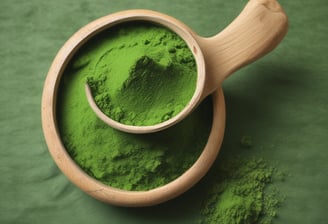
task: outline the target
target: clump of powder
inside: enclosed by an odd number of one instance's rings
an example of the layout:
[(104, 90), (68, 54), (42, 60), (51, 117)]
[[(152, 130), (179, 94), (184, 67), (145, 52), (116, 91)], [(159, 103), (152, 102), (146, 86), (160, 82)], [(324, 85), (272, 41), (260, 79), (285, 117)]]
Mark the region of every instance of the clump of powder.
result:
[(277, 209), (284, 199), (279, 193), (278, 189), (272, 186), (275, 178), (280, 180), (284, 178), (285, 174), (270, 166), (262, 159), (235, 158), (230, 160), (222, 161), (219, 165), (216, 177), (205, 201), (202, 211), (202, 215), (201, 224), (214, 224), (218, 223), (231, 224), (270, 224), (277, 214)]
[[(176, 34), (163, 27), (152, 24), (138, 23), (128, 23), (117, 27), (113, 27), (107, 35), (105, 41), (101, 41), (101, 48), (93, 57), (93, 69), (87, 79), (97, 106), (107, 115), (114, 120), (124, 124), (142, 126), (158, 124), (171, 118), (178, 114), (187, 104), (191, 99), (196, 88), (197, 70), (194, 58), (186, 43)], [(78, 63), (78, 68), (82, 63)]]

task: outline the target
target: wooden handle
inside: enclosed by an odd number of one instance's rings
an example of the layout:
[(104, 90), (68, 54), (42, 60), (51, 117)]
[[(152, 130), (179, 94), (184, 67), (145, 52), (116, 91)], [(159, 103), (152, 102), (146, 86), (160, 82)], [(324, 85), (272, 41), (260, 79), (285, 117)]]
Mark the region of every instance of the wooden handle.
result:
[(288, 20), (284, 11), (276, 0), (250, 0), (238, 17), (227, 27), (221, 32), (213, 37), (207, 38), (198, 37), (197, 41), (202, 49), (205, 58), (206, 66), (206, 85), (203, 94), (204, 97), (210, 94), (221, 85), (222, 81), (235, 71), (240, 68), (254, 61), (274, 49), (281, 41), (287, 32), (288, 26)]

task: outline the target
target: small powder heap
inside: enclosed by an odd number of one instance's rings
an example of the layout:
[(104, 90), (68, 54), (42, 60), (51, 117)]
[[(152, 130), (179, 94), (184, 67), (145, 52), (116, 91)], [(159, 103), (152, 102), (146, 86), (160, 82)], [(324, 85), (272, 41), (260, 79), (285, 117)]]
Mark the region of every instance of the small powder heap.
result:
[(238, 158), (219, 163), (219, 168), (216, 173), (218, 174), (210, 191), (204, 207), (202, 211), (202, 217), (201, 224), (215, 224), (219, 223), (230, 224), (270, 224), (276, 215), (276, 210), (283, 200), (277, 189), (272, 187), (272, 182), (275, 177), (280, 179), (284, 178), (284, 174), (269, 166), (267, 164), (263, 159), (248, 159)]
[(191, 99), (194, 93), (196, 87), (197, 71), (194, 58), (191, 52), (184, 41), (176, 34), (163, 27), (142, 23), (129, 23), (111, 28), (109, 33), (105, 36), (107, 41), (100, 40), (99, 47), (94, 48), (92, 54), (92, 62), (90, 59), (90, 64), (86, 64), (83, 58), (87, 58), (91, 59), (87, 52), (79, 58), (74, 66), (79, 69), (82, 65), (92, 68), (87, 80), (96, 103), (101, 110), (112, 119), (124, 124), (139, 126), (154, 125), (170, 119), (179, 113), (187, 104)]

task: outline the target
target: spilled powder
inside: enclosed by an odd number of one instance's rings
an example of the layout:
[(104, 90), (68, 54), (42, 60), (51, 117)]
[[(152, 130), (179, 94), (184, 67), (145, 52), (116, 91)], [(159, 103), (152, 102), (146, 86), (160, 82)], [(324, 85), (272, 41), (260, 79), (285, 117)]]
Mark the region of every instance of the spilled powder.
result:
[(285, 174), (270, 166), (262, 159), (255, 158), (251, 159), (239, 157), (220, 162), (219, 166), (215, 172), (217, 175), (214, 177), (212, 186), (207, 195), (202, 212), (202, 218), (199, 223), (204, 224), (215, 224), (219, 223), (228, 224), (271, 224), (273, 220), (277, 215), (277, 209), (284, 200), (284, 197), (280, 195), (278, 190), (272, 182), (284, 180)]

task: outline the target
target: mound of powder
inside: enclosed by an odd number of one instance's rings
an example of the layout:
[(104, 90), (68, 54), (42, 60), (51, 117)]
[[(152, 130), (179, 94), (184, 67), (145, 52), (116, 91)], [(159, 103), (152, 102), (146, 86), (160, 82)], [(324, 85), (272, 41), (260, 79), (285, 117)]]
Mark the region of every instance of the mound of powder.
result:
[[(79, 68), (83, 65), (91, 68), (87, 81), (90, 87), (96, 103), (101, 110), (112, 119), (124, 124), (142, 126), (158, 124), (175, 116), (184, 108), (191, 99), (194, 93), (196, 87), (197, 71), (194, 57), (184, 41), (178, 35), (163, 27), (142, 23), (130, 23), (119, 25), (110, 29), (103, 39), (97, 39), (97, 43), (90, 52), (85, 52), (81, 59), (77, 59), (74, 67)], [(91, 62), (86, 65), (83, 57), (89, 58)]]
[(198, 223), (205, 224), (215, 224), (219, 223), (230, 224), (270, 224), (276, 215), (277, 209), (284, 199), (279, 193), (278, 189), (273, 186), (273, 179), (282, 180), (285, 174), (270, 166), (262, 159), (234, 158), (221, 162), (216, 172), (217, 175), (213, 182), (206, 198), (202, 212), (202, 220)]

